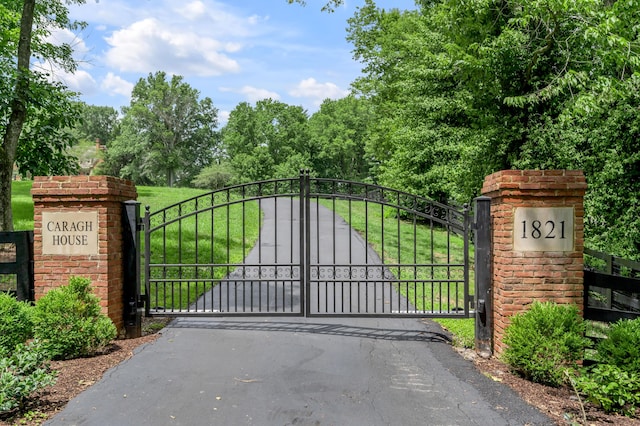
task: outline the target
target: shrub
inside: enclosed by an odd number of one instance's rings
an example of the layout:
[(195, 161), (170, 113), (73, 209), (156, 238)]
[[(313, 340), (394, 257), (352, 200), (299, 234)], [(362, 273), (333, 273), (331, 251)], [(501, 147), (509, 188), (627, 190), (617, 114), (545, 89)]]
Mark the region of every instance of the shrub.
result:
[(640, 405), (640, 374), (626, 371), (614, 365), (600, 364), (583, 370), (581, 375), (575, 379), (576, 388), (592, 403), (600, 407), (606, 412), (615, 412), (631, 416), (635, 414), (636, 407)]
[(633, 320), (621, 320), (611, 325), (606, 334), (606, 338), (599, 341), (596, 347), (597, 351), (597, 360), (604, 364), (614, 365), (625, 371), (640, 374), (640, 318)]
[(68, 359), (93, 355), (106, 347), (117, 334), (117, 330), (109, 318), (100, 313), (99, 299), (91, 293), (90, 280), (82, 277), (71, 277), (68, 285), (50, 291), (37, 302), (34, 312), (34, 336), (41, 340), (53, 359)]
[(504, 354), (504, 360), (512, 369), (516, 373), (531, 381), (559, 387), (566, 379), (563, 370), (576, 366), (576, 361), (581, 360), (585, 349), (589, 344), (589, 340), (584, 337), (585, 326), (575, 305), (560, 305), (548, 302), (543, 303), (534, 302), (529, 311), (512, 316), (512, 321), (505, 331), (504, 341), (508, 346)]
[(5, 413), (17, 409), (22, 410), (29, 397), (35, 392), (55, 383), (56, 373), (49, 369), (48, 360), (48, 354), (39, 341), (35, 340), (29, 344), (18, 344), (11, 355), (0, 356), (0, 413)]
[(0, 292), (0, 351), (4, 350), (10, 354), (18, 344), (26, 342), (33, 334), (33, 327), (31, 319), (31, 307), (28, 303), (18, 301), (12, 296), (4, 292)]

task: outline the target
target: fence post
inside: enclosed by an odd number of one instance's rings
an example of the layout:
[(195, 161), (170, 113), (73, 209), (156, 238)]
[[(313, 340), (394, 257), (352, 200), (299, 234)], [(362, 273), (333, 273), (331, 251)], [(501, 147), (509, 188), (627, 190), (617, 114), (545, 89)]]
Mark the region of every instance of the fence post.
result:
[(475, 239), (475, 286), (476, 302), (475, 325), (475, 344), (476, 352), (484, 357), (490, 357), (492, 353), (492, 306), (491, 283), (491, 217), (490, 212), (491, 198), (484, 196), (475, 198), (475, 215), (474, 219)]
[(123, 228), (123, 262), (124, 284), (123, 294), (124, 300), (124, 311), (123, 309), (126, 338), (135, 338), (141, 336), (141, 313), (139, 309), (140, 295), (140, 237), (139, 233), (140, 213), (140, 203), (134, 200), (124, 201), (123, 216), (122, 220)]

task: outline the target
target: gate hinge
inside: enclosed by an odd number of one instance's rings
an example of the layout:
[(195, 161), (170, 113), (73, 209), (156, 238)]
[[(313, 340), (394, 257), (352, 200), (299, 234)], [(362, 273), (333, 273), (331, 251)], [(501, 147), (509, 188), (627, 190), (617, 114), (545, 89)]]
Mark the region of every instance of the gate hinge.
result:
[(139, 295), (138, 297), (137, 304), (137, 308), (144, 308), (147, 303), (148, 299), (147, 295)]
[(144, 222), (143, 218), (138, 218), (136, 225), (136, 231), (143, 231), (144, 229)]

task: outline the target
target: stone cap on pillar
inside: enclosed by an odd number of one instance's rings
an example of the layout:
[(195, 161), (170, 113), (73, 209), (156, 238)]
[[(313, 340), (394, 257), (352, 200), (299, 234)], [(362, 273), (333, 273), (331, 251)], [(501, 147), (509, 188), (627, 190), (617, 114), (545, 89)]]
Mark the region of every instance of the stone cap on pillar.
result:
[(497, 196), (510, 197), (565, 197), (569, 191), (573, 196), (583, 196), (587, 188), (585, 177), (581, 170), (503, 170), (487, 176), (484, 181), (481, 193), (492, 198)]
[(130, 181), (110, 176), (86, 176), (40, 176), (34, 177), (31, 193), (35, 204), (39, 201), (49, 202), (64, 201), (68, 202), (92, 200), (93, 201), (118, 201), (118, 202), (137, 199), (137, 193), (135, 185)]

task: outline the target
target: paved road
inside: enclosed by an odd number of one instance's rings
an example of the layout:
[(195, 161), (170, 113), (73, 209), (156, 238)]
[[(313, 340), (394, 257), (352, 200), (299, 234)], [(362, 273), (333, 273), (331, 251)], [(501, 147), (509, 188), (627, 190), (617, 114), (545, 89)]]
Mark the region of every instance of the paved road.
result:
[[(456, 353), (438, 325), (430, 321), (407, 319), (262, 317), (257, 318), (180, 318), (170, 324), (158, 340), (141, 348), (133, 357), (106, 373), (102, 380), (71, 401), (65, 409), (46, 425), (138, 425), (258, 425), (262, 426), (303, 425), (365, 426), (370, 425), (552, 425), (550, 420), (525, 403), (506, 387), (485, 377)], [(291, 240), (283, 237), (274, 242), (265, 236), (263, 251)], [(265, 232), (271, 232), (269, 221), (265, 219)]]
[[(408, 312), (416, 309), (397, 292), (392, 284), (393, 274), (383, 266), (378, 254), (340, 217), (327, 208), (311, 202), (310, 215), (310, 310), (311, 314), (352, 314)], [(260, 200), (260, 206), (263, 212), (263, 224), (258, 243), (244, 261), (244, 266), (239, 267), (213, 289), (202, 296), (188, 309), (193, 312), (206, 311), (235, 313), (264, 312), (287, 314), (302, 312), (300, 278), (300, 251), (299, 200), (285, 198)]]
[(471, 363), (455, 353), (435, 323), (412, 319), (303, 319), (270, 318), (265, 320), (237, 319), (180, 319), (171, 324), (157, 341), (144, 347), (133, 357), (108, 372), (102, 380), (70, 402), (66, 408), (46, 425), (406, 425), (551, 425), (551, 421), (524, 402), (506, 387), (479, 374)]

